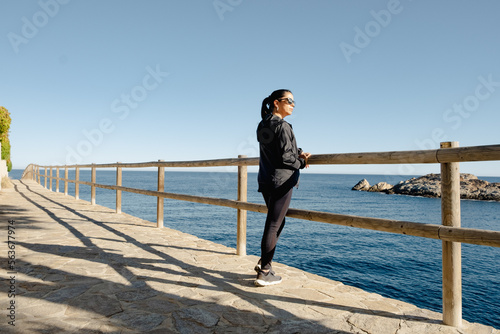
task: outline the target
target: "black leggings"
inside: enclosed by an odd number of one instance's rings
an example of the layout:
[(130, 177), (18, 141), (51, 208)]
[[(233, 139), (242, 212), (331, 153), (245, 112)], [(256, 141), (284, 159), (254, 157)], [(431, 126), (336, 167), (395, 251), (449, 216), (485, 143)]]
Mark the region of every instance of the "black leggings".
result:
[(262, 193), (265, 200), (268, 211), (263, 235), (261, 245), (261, 268), (266, 271), (270, 269), (278, 240), (285, 224), (285, 216), (288, 210), (291, 201), (293, 188), (291, 188), (287, 191), (265, 191)]

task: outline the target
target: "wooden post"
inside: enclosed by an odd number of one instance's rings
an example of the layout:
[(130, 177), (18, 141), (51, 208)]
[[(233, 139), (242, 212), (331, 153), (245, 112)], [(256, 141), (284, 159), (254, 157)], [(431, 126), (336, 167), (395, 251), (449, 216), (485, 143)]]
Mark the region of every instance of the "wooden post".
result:
[[(456, 242), (442, 241), (442, 248), (443, 293), (443, 324), (460, 328), (462, 324), (462, 282), (461, 265), (461, 243)], [(441, 163), (441, 197), (442, 225), (447, 226), (460, 227), (461, 223), (460, 212), (460, 174), (458, 161), (449, 163)], [(440, 146), (442, 149), (458, 147), (458, 142), (442, 142)]]
[[(121, 212), (121, 208), (122, 192), (121, 190), (116, 190), (116, 213), (120, 214)], [(116, 185), (118, 186), (122, 186), (122, 167), (118, 166), (117, 165), (116, 174)], [(117, 163), (120, 164), (120, 162)]]
[[(157, 227), (159, 228), (163, 228), (164, 226), (164, 198), (162, 197), (157, 197)], [(163, 192), (165, 187), (164, 181), (165, 177), (165, 168), (159, 165), (158, 170), (158, 190), (159, 192)], [(159, 160), (157, 161), (161, 162), (164, 160)]]
[(79, 167), (75, 167), (75, 199), (78, 200), (79, 198)]
[(47, 167), (44, 167), (45, 172), (44, 175), (44, 186), (47, 190)]
[(94, 163), (93, 162), (91, 169), (91, 184), (92, 182), (91, 189), (91, 205), (95, 205), (96, 203), (96, 189), (95, 185), (96, 181), (96, 168)]
[(59, 183), (60, 185), (59, 176), (59, 167), (56, 167), (56, 191), (58, 194), (59, 190)]
[[(245, 210), (237, 209), (237, 255), (242, 256), (246, 256), (246, 252), (247, 216), (247, 211)], [(245, 202), (247, 201), (247, 166), (238, 166), (238, 201)], [(239, 155), (238, 158), (246, 158), (246, 155)]]
[(49, 190), (52, 191), (52, 184), (53, 182), (52, 183), (53, 179), (52, 180), (53, 172), (53, 168), (51, 167), (49, 167)]
[(68, 195), (68, 168), (69, 167), (65, 166), (65, 176), (64, 187), (64, 191), (65, 195)]

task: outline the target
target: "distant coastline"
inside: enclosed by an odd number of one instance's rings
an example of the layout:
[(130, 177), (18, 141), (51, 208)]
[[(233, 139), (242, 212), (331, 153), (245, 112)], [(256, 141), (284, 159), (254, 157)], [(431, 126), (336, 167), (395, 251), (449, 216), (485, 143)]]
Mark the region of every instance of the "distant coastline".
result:
[[(384, 182), (380, 182), (371, 186), (366, 179), (360, 180), (351, 190), (374, 192), (381, 192), (389, 194), (397, 194), (413, 196), (430, 197), (441, 197), (441, 178), (440, 174), (428, 174), (423, 176), (402, 181), (395, 185)], [(487, 181), (478, 179), (476, 175), (463, 173), (460, 176), (460, 195), (461, 199), (496, 201), (500, 201), (500, 183), (491, 183)]]

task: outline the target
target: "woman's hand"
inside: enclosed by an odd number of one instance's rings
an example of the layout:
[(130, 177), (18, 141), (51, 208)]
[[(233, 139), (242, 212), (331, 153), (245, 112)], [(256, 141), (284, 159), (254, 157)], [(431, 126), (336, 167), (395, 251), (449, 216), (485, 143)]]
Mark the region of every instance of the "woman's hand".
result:
[(301, 158), (305, 160), (306, 164), (305, 168), (308, 168), (309, 167), (308, 162), (308, 158), (311, 157), (312, 154), (308, 152), (304, 152), (299, 155), (299, 158)]

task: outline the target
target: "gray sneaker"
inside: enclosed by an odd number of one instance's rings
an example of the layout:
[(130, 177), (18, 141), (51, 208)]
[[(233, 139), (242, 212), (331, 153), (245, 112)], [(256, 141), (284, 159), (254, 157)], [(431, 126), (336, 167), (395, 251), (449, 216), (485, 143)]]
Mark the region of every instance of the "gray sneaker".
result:
[(271, 270), (267, 273), (265, 273), (261, 271), (259, 272), (255, 281), (254, 282), (255, 286), (261, 287), (265, 286), (278, 284), (282, 282), (282, 278), (280, 276), (276, 276), (274, 272)]
[(257, 264), (254, 268), (254, 270), (255, 270), (257, 274), (261, 271), (261, 261), (260, 258)]
[[(259, 260), (257, 264), (254, 268), (254, 270), (255, 270), (257, 274), (261, 271), (262, 267), (261, 269), (261, 260)], [(275, 273), (272, 268), (271, 266), (270, 270), (273, 274)]]

